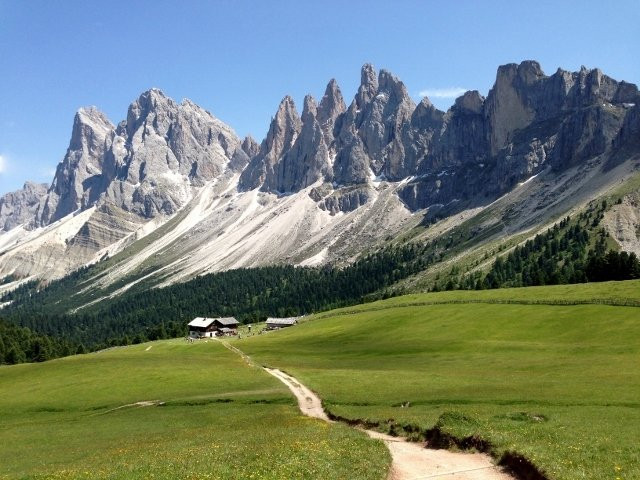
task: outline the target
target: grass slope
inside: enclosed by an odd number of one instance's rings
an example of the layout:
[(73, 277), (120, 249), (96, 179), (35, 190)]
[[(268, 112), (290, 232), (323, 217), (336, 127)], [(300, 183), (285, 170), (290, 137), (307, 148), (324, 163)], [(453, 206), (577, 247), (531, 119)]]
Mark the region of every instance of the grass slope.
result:
[[(549, 287), (539, 287), (476, 292), (448, 292), (402, 297), (323, 314), (291, 329), (240, 340), (236, 345), (259, 361), (287, 370), (318, 392), (331, 412), (347, 418), (373, 420), (396, 430), (406, 426), (418, 427), (423, 431), (435, 426), (460, 438), (475, 436), (489, 441), (497, 458), (507, 452), (522, 454), (553, 479), (628, 479), (640, 477), (640, 307), (597, 304), (622, 300), (637, 300), (640, 295), (640, 281)], [(562, 305), (571, 302), (594, 302), (590, 304)]]
[[(238, 356), (216, 342), (189, 344), (181, 340), (169, 340), (62, 359), (48, 362), (0, 368), (0, 478), (79, 478), (140, 479), (155, 478), (274, 479), (306, 478), (383, 479), (390, 460), (384, 446), (345, 426), (327, 424), (301, 416), (288, 390), (281, 383), (258, 368), (249, 366)], [(144, 407), (131, 404), (142, 401), (161, 402), (165, 404)]]

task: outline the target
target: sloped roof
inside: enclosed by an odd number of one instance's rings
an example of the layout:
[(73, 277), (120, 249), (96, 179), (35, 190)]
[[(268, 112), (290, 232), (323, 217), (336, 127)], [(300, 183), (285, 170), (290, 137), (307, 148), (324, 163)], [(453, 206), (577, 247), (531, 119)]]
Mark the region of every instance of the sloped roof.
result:
[(298, 322), (298, 317), (278, 318), (273, 318), (269, 317), (266, 322), (267, 324), (278, 325), (294, 325)]
[(202, 317), (198, 317), (188, 323), (188, 326), (206, 328), (210, 326), (215, 320), (216, 319), (210, 318)]
[(239, 325), (239, 323), (235, 318), (231, 317), (225, 317), (223, 318), (217, 318), (216, 317), (215, 322), (225, 326), (232, 326)]

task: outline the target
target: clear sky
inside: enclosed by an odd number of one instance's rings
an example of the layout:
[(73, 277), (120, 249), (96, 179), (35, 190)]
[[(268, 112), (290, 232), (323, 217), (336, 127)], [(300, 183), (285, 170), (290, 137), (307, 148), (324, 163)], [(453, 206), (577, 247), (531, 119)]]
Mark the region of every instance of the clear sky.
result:
[(26, 179), (50, 183), (56, 165), (63, 157), (68, 145), (74, 113), (80, 106), (97, 105), (115, 124), (126, 117), (127, 106), (143, 91), (156, 86), (178, 101), (188, 97), (234, 128), (240, 136), (250, 133), (260, 142), (283, 95), (291, 94), (300, 108), (304, 94), (310, 93), (320, 98), (329, 79), (336, 78), (349, 104), (358, 86), (360, 65), (368, 61), (401, 77), (416, 100), (426, 91), (438, 108), (447, 109), (460, 89), (476, 89), (485, 95), (494, 82), (497, 65), (536, 58), (548, 75), (560, 67), (571, 70), (598, 67), (614, 78), (640, 84), (640, 4), (639, 0), (593, 1), (475, 1), (327, 0), (319, 1), (289, 0), (170, 1), (0, 0), (0, 193), (19, 188)]

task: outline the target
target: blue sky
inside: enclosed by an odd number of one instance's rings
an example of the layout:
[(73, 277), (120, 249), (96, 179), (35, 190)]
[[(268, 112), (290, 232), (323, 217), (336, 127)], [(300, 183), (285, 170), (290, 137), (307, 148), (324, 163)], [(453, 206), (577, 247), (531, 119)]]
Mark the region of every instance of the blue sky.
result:
[(599, 68), (612, 77), (640, 84), (640, 5), (637, 0), (622, 0), (609, 4), (593, 1), (482, 2), (476, 1), (439, 2), (390, 0), (384, 1), (242, 1), (94, 1), (0, 0), (0, 193), (17, 189), (28, 179), (50, 183), (54, 168), (66, 152), (75, 111), (82, 105), (97, 105), (115, 123), (126, 117), (127, 106), (143, 91), (156, 86), (175, 99), (190, 98), (233, 127), (240, 136), (250, 133), (260, 142), (281, 98), (290, 93), (300, 107), (306, 93), (320, 98), (329, 79), (336, 78), (348, 103), (357, 89), (361, 64), (368, 62), (391, 71), (403, 80), (416, 101), (425, 90), (450, 96), (429, 98), (440, 108), (447, 109), (459, 89), (477, 89), (484, 95), (494, 82), (497, 65), (536, 58), (548, 75), (559, 67), (576, 71), (582, 65)]

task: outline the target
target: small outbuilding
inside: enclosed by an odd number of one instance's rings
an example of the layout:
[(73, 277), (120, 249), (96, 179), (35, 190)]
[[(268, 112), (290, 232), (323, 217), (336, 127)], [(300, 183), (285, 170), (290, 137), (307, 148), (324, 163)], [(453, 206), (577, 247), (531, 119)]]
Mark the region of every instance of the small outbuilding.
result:
[(290, 327), (298, 324), (298, 317), (280, 318), (275, 318), (269, 317), (266, 322), (266, 330), (273, 330)]
[(221, 327), (218, 331), (218, 335), (220, 336), (227, 335), (227, 336), (234, 335), (237, 333), (237, 329), (234, 329), (225, 327)]

